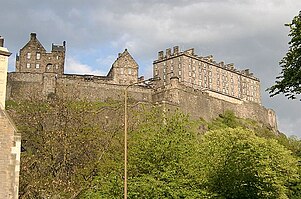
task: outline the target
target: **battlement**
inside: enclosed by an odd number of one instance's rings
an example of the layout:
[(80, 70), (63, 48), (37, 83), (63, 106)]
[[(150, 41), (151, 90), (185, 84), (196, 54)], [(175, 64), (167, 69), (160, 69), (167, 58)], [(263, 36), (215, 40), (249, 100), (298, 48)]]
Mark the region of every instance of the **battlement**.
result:
[(250, 69), (245, 69), (240, 71), (236, 69), (234, 63), (227, 63), (227, 64), (223, 61), (219, 62), (215, 61), (213, 55), (201, 56), (195, 54), (195, 52), (194, 48), (189, 49), (184, 51), (180, 51), (179, 46), (174, 46), (173, 49), (173, 51), (171, 51), (171, 48), (167, 48), (164, 55), (164, 51), (159, 51), (158, 54), (157, 60), (154, 61), (154, 64), (181, 56), (185, 55), (195, 60), (205, 62), (211, 65), (227, 70), (255, 79), (259, 81), (259, 79), (254, 76), (255, 75), (248, 70)]

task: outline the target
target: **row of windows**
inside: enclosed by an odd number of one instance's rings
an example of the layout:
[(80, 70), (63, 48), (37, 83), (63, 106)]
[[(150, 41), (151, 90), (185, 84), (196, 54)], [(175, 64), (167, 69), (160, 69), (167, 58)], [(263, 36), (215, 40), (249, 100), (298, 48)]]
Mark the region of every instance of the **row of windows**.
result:
[[(41, 58), (41, 53), (36, 53), (36, 60), (40, 60)], [(27, 59), (31, 59), (31, 53), (29, 53), (31, 52), (27, 53), (27, 57), (26, 55)], [(56, 59), (58, 60), (60, 58), (57, 54)], [(51, 59), (51, 57), (48, 57), (48, 59)]]
[[(40, 68), (40, 64), (38, 63), (36, 63), (35, 66), (36, 69), (39, 69)], [(26, 66), (26, 68), (29, 68), (27, 69), (31, 68), (32, 65), (29, 63), (27, 63)], [(53, 64), (48, 64), (47, 67), (47, 69), (51, 69), (52, 65)], [(55, 67), (57, 70), (59, 68), (58, 64), (56, 64)]]
[[(132, 73), (132, 69), (130, 68), (127, 69), (127, 74), (131, 75)], [(123, 74), (125, 73), (124, 68), (120, 68), (120, 74), (124, 75)]]

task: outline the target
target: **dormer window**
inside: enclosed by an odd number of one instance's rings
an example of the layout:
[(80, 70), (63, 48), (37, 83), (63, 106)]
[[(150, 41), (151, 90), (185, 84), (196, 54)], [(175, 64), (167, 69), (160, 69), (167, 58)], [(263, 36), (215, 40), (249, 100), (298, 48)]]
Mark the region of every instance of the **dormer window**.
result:
[(27, 59), (30, 59), (31, 57), (31, 53), (27, 53)]

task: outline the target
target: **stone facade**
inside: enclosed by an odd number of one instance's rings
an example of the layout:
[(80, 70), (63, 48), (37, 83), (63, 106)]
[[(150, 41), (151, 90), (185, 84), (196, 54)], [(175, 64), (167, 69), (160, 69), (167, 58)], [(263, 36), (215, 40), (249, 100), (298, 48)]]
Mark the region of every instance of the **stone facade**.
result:
[[(260, 87), (260, 80), (247, 70), (239, 71), (235, 69), (233, 64), (216, 63), (212, 56), (202, 57), (194, 54), (194, 48), (181, 52), (177, 46), (172, 49), (167, 49), (164, 56), (163, 50), (159, 52), (158, 59), (153, 62), (153, 76), (161, 78), (151, 88), (142, 84), (130, 86), (129, 93), (129, 97), (139, 101), (151, 103), (163, 104), (170, 107), (178, 108), (196, 118), (201, 117), (205, 119), (212, 119), (227, 110), (233, 110), (238, 117), (249, 118), (262, 122), (276, 130), (277, 128), (275, 113), (271, 110), (261, 106)], [(126, 86), (143, 80), (143, 77), (138, 78), (138, 65), (127, 50), (118, 54), (116, 61), (113, 63), (108, 75), (104, 76), (63, 74), (64, 68), (57, 71), (47, 71), (48, 61), (41, 62), (38, 69), (26, 67), (29, 61), (36, 61), (31, 64), (37, 63), (37, 49), (44, 49), (42, 45), (38, 41), (35, 34), (32, 33), (29, 42), (20, 51), (20, 56), (17, 56), (16, 72), (8, 73), (7, 95), (7, 99), (19, 100), (30, 99), (45, 99), (53, 94), (66, 98), (73, 99), (97, 100), (104, 101), (110, 99), (119, 100), (123, 100), (124, 94), (124, 90)], [(40, 60), (45, 54), (46, 60), (53, 60), (48, 58), (44, 51), (41, 51)], [(29, 59), (25, 56), (29, 54), (35, 58), (34, 60)], [(65, 44), (59, 48), (63, 51), (66, 47)], [(60, 62), (59, 66), (64, 66), (64, 62)]]
[(252, 73), (250, 73), (248, 69), (241, 71), (239, 71), (234, 68), (234, 64), (226, 64), (223, 62), (218, 63), (213, 60), (213, 56), (202, 57), (195, 54), (194, 49), (190, 49), (183, 52), (179, 51), (179, 47), (175, 46), (172, 53), (170, 48), (166, 50), (166, 54), (162, 50), (158, 54), (158, 59), (154, 61), (153, 67), (154, 75), (161, 78), (160, 87), (169, 84), (171, 77), (178, 77), (181, 84), (211, 93), (211, 95), (218, 98), (238, 100), (249, 101), (255, 102), (261, 104), (260, 91), (260, 83), (258, 78), (254, 77)]
[(36, 33), (31, 33), (29, 42), (21, 49), (19, 55), (16, 56), (16, 72), (23, 72), (38, 73), (42, 74), (46, 72), (47, 73), (54, 73), (60, 75), (64, 73), (65, 54), (66, 46), (65, 40), (62, 45), (58, 45), (52, 44), (52, 48), (51, 52), (47, 52), (43, 46), (37, 38)]
[(6, 81), (7, 72), (8, 64), (8, 58), (11, 53), (7, 49), (3, 47), (4, 43), (4, 39), (0, 36), (0, 180), (0, 198), (10, 199), (14, 199), (18, 198), (19, 177), (20, 163), (21, 136), (18, 134), (14, 124), (8, 115), (5, 110)]

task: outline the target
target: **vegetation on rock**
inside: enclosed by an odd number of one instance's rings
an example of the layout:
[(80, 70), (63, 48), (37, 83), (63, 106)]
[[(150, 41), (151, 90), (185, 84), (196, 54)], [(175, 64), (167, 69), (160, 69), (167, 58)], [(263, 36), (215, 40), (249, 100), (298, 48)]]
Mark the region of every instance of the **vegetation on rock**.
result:
[[(131, 107), (129, 122), (129, 161), (128, 198), (250, 198), (300, 198), (300, 168), (301, 142), (296, 138), (288, 138), (282, 134), (275, 134), (271, 129), (251, 120), (238, 118), (231, 112), (227, 111), (219, 117), (212, 121), (205, 121), (201, 119), (194, 121), (187, 116), (179, 112), (163, 114), (160, 108), (140, 105)], [(21, 157), (20, 198), (123, 198), (123, 105), (116, 101), (102, 102), (67, 101), (57, 99), (46, 102), (7, 102), (7, 108), (14, 119), (22, 135), (22, 146), (24, 150)]]

